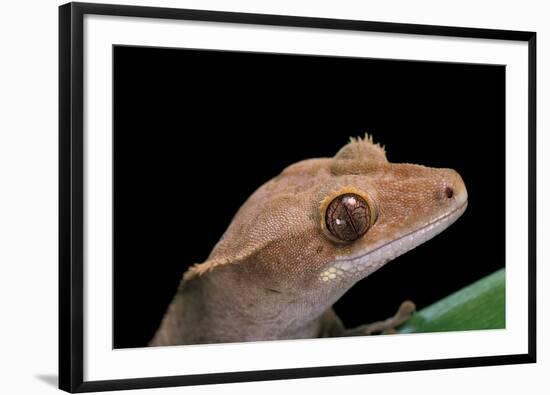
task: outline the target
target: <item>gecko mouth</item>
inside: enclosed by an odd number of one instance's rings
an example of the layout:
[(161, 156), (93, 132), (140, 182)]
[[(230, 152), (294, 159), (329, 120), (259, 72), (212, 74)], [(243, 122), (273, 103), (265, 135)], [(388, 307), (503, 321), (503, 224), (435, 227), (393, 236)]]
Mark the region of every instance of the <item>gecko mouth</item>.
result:
[(364, 277), (380, 268), (386, 263), (424, 243), (443, 231), (458, 219), (465, 212), (467, 205), (467, 199), (463, 204), (451, 211), (435, 219), (415, 230), (359, 256), (353, 257), (346, 259), (336, 259), (329, 268), (322, 272), (320, 276), (323, 281), (328, 281), (337, 278), (355, 276), (360, 273)]

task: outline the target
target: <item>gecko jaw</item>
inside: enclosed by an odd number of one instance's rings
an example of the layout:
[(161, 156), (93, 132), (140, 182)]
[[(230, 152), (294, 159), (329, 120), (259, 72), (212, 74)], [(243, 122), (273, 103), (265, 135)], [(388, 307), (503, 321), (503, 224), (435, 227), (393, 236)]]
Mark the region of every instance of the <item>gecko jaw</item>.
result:
[(346, 259), (338, 259), (332, 263), (330, 267), (323, 271), (320, 275), (320, 278), (324, 283), (337, 278), (356, 277), (360, 274), (363, 278), (381, 267), (388, 262), (424, 243), (443, 231), (458, 219), (464, 212), (467, 206), (467, 200), (463, 204), (452, 211), (405, 235), (395, 240), (374, 249), (362, 255)]

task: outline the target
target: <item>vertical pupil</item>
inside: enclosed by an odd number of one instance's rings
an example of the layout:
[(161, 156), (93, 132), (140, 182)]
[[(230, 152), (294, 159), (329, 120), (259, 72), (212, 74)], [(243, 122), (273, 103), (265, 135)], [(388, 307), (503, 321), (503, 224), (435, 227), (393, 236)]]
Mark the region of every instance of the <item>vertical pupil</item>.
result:
[(328, 230), (333, 236), (343, 241), (353, 241), (361, 237), (368, 229), (370, 225), (370, 213), (368, 205), (365, 199), (358, 195), (352, 193), (348, 193), (339, 196), (331, 201), (327, 208), (325, 222)]

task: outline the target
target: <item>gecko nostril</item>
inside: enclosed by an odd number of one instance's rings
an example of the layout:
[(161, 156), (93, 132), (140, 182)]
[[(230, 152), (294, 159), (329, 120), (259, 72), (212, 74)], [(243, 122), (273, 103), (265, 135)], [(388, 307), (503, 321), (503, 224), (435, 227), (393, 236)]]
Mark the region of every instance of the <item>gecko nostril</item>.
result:
[(445, 191), (445, 193), (446, 197), (450, 199), (451, 198), (454, 196), (454, 191), (452, 187), (446, 186)]

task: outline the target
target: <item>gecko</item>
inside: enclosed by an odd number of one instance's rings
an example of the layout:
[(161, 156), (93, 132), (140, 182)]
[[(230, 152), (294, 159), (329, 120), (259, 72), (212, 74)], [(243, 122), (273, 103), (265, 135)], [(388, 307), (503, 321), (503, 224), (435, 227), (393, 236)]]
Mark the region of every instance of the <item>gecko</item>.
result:
[(175, 296), (169, 305), (149, 346), (157, 346), (350, 336), (390, 333), (413, 315), (416, 306), (410, 301), (404, 301), (392, 318), (347, 329), (332, 307), (353, 285), (397, 257), (425, 242), (446, 229), (463, 214), (467, 206), (467, 190), (461, 177), (454, 169), (434, 168), (416, 164), (388, 162), (384, 146), (374, 142), (372, 136), (363, 137), (353, 138), (331, 158), (307, 159), (290, 165), (278, 175), (258, 188), (242, 205), (204, 263), (193, 264), (183, 275)]

